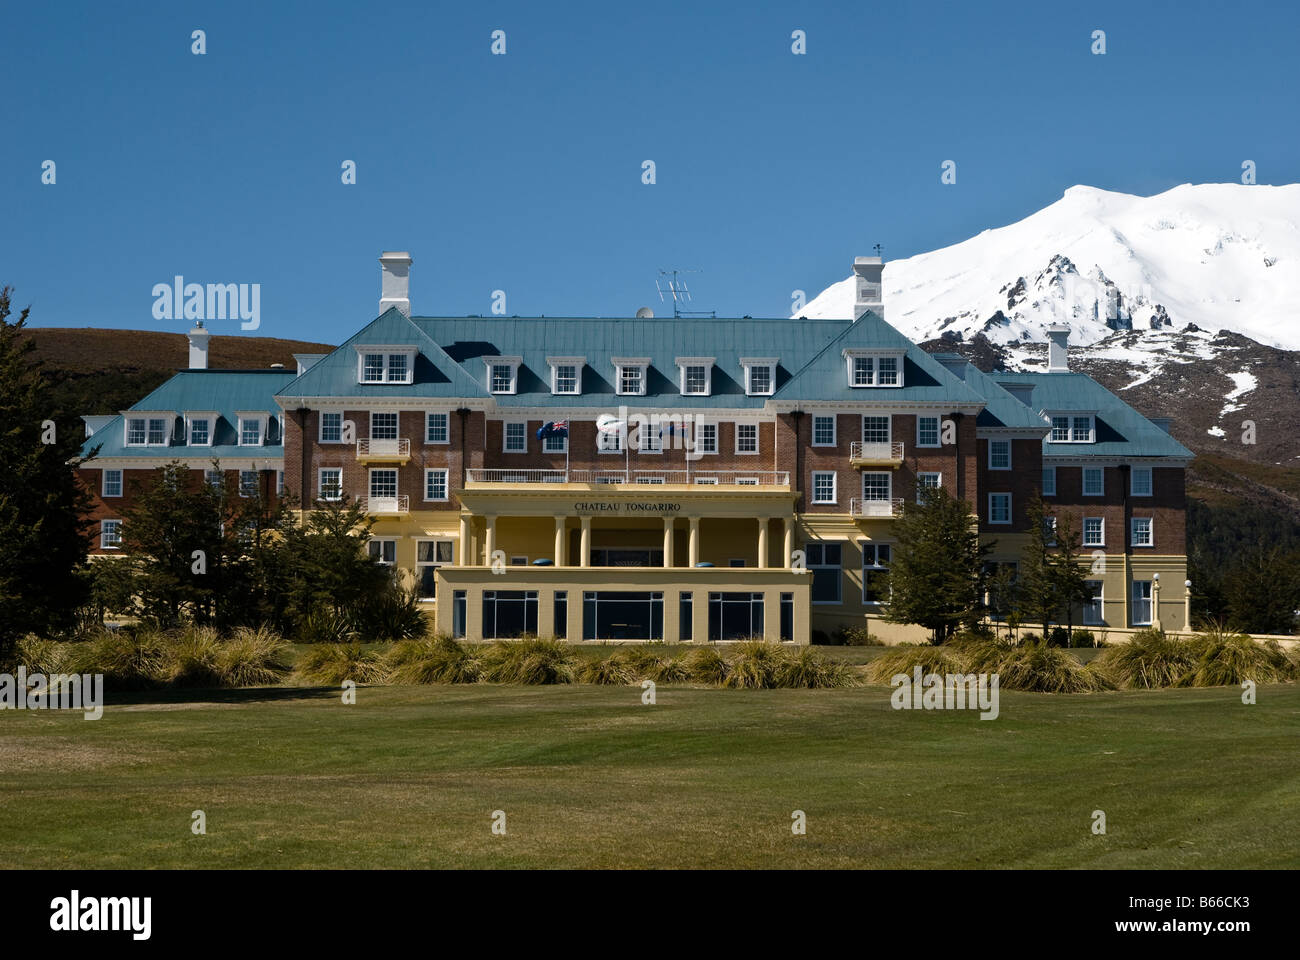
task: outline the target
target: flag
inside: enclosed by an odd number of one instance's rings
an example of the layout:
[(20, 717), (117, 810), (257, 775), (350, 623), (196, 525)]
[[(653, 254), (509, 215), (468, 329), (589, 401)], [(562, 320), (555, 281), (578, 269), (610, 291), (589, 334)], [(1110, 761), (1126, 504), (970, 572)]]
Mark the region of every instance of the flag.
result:
[(566, 419), (561, 421), (549, 422), (544, 423), (536, 432), (536, 436), (538, 440), (542, 440), (550, 436), (558, 436), (565, 437), (568, 433), (568, 423)]

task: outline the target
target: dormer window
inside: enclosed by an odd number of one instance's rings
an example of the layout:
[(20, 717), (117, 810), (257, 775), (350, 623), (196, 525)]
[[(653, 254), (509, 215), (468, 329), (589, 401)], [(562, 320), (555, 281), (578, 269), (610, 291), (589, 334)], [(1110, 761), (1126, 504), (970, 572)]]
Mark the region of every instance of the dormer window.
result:
[(238, 446), (263, 446), (266, 441), (268, 414), (257, 412), (238, 412)]
[(770, 395), (774, 392), (775, 376), (775, 369), (778, 362), (777, 358), (740, 358), (740, 364), (744, 370), (746, 393), (751, 396)]
[(360, 345), (356, 348), (358, 352), (358, 382), (365, 384), (389, 383), (398, 384), (409, 384), (413, 382), (413, 374), (415, 347)]
[(616, 392), (621, 395), (645, 395), (648, 367), (650, 362), (648, 358), (616, 358), (612, 359), (615, 367), (616, 383)]
[(125, 421), (125, 446), (156, 446), (169, 444), (171, 416), (149, 416), (126, 416)]
[(1095, 443), (1095, 415), (1053, 414), (1050, 417), (1051, 428), (1050, 443)]
[(854, 388), (875, 387), (899, 387), (903, 385), (901, 372), (903, 355), (902, 351), (888, 352), (856, 350), (845, 350), (849, 386)]
[(207, 412), (194, 412), (186, 414), (186, 443), (191, 446), (211, 446), (213, 442), (213, 433), (218, 414)]
[(581, 376), (582, 370), (585, 365), (585, 357), (548, 357), (547, 362), (551, 370), (551, 393), (559, 395), (575, 395), (582, 393)]
[(711, 372), (716, 358), (702, 358), (680, 357), (675, 361), (679, 369), (679, 392), (686, 396), (709, 396), (711, 392)]
[(485, 358), (488, 385), (490, 393), (497, 394), (517, 394), (518, 371), (522, 358), (498, 356)]

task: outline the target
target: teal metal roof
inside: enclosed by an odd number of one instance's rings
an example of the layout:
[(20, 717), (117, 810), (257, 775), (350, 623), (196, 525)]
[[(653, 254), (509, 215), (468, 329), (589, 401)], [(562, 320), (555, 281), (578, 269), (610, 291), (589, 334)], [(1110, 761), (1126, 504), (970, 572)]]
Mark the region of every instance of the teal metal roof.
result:
[(1047, 426), (1043, 419), (999, 384), (994, 376), (987, 375), (959, 355), (951, 354), (934, 354), (935, 358), (984, 398), (986, 405), (977, 418), (977, 427), (996, 429), (1032, 430), (1045, 431)]
[(1037, 414), (1048, 412), (1096, 412), (1096, 442), (1091, 444), (1043, 442), (1043, 456), (1082, 457), (1169, 457), (1190, 459), (1194, 456), (1190, 450), (1086, 374), (1074, 372), (1036, 373), (998, 373), (992, 375), (1000, 383), (1032, 386), (1028, 409)]
[[(295, 378), (290, 370), (272, 369), (249, 371), (212, 370), (187, 370), (179, 372), (129, 409), (152, 412), (171, 412), (178, 420), (187, 412), (216, 412), (219, 416), (213, 428), (212, 446), (192, 447), (175, 441), (165, 446), (126, 446), (123, 416), (116, 416), (84, 441), (81, 450), (82, 457), (99, 445), (98, 458), (125, 457), (157, 457), (161, 462), (181, 457), (283, 458), (283, 438), (273, 434), (274, 443), (245, 447), (238, 443), (238, 411), (266, 411), (273, 421), (281, 412), (274, 398), (278, 390)], [(173, 429), (174, 438), (184, 437), (183, 424)]]

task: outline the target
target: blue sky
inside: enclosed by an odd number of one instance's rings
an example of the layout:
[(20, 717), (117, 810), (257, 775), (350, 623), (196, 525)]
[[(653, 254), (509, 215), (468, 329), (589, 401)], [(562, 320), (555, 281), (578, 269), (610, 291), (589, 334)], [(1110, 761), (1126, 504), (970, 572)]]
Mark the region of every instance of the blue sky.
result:
[[(1261, 184), (1300, 181), (1300, 126), (1296, 122), (1296, 4), (1126, 3), (539, 3), (11, 3), (3, 15), (0, 96), (6, 147), (0, 154), (0, 276), (39, 325), (183, 330), (189, 323), (153, 319), (151, 288), (180, 274), (193, 283), (261, 283), (261, 335), (339, 342), (375, 315), (379, 293), (378, 253), (393, 248), (413, 253), (412, 298), (416, 314), (487, 314), (499, 288), (512, 315), (626, 316), (644, 304), (663, 311), (654, 289), (659, 268), (689, 269), (697, 306), (724, 315), (787, 316), (795, 288), (814, 296), (882, 242), (887, 260), (936, 248), (1033, 213), (1076, 183), (1148, 195), (1185, 182), (1238, 181), (1243, 159), (1255, 160)], [(806, 30), (807, 54), (791, 54), (792, 30)], [(1090, 53), (1092, 30), (1106, 31), (1106, 55)], [(206, 31), (207, 54), (191, 54), (192, 30)], [(340, 183), (342, 161), (356, 161), (357, 184)], [(506, 55), (489, 52), (494, 29), (506, 31)], [(940, 183), (942, 161), (957, 162), (957, 183)], [(41, 184), (42, 161), (56, 161), (56, 184)], [(642, 161), (655, 161), (657, 183), (642, 184)], [(239, 333), (237, 322), (214, 321), (214, 333)]]

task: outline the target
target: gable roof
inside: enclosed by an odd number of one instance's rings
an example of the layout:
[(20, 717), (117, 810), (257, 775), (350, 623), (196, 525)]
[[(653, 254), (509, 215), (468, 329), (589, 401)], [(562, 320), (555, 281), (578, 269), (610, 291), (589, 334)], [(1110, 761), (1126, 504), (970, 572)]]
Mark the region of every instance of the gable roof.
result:
[(1032, 431), (1041, 435), (1049, 429), (1043, 419), (990, 376), (984, 373), (964, 358), (956, 354), (933, 354), (935, 359), (984, 398), (986, 405), (977, 416), (977, 428)]

